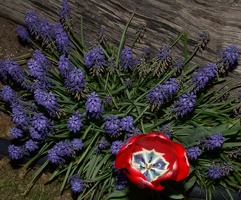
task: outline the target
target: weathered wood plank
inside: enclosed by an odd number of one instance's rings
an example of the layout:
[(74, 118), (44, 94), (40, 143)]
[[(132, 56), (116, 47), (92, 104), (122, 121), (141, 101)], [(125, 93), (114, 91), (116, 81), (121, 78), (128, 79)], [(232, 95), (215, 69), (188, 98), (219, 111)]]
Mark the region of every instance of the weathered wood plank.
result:
[[(208, 62), (215, 62), (217, 58), (217, 54), (221, 52), (228, 44), (235, 44), (241, 47), (241, 1), (237, 0), (219, 0), (215, 1), (211, 0), (156, 0), (111, 0), (107, 1), (99, 0), (69, 0), (72, 9), (73, 17), (73, 21), (76, 27), (79, 28), (81, 14), (84, 19), (84, 26), (86, 34), (86, 39), (91, 42), (97, 35), (98, 30), (102, 24), (107, 31), (108, 38), (113, 42), (118, 43), (122, 30), (131, 14), (135, 9), (136, 15), (129, 29), (127, 43), (133, 39), (137, 30), (140, 25), (145, 25), (147, 30), (145, 36), (137, 46), (139, 50), (149, 46), (155, 53), (161, 45), (168, 44), (181, 32), (186, 31), (190, 38), (189, 43), (193, 45), (198, 38), (199, 33), (207, 30), (210, 34), (211, 40), (208, 46), (207, 51), (199, 56), (199, 60), (202, 59), (204, 64)], [(0, 3), (0, 16), (7, 18), (21, 24), (24, 24), (24, 16), (27, 9), (35, 10), (40, 18), (45, 17), (53, 22), (58, 20), (58, 12), (61, 0), (2, 0)], [(237, 71), (241, 72), (240, 66)]]

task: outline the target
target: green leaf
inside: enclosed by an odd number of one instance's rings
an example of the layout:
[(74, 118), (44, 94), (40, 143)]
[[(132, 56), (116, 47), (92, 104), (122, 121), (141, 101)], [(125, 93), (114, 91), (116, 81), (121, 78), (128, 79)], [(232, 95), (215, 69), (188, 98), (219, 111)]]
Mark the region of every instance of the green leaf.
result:
[(127, 200), (129, 199), (128, 196), (127, 190), (117, 190), (113, 191), (110, 195), (107, 196), (105, 200)]

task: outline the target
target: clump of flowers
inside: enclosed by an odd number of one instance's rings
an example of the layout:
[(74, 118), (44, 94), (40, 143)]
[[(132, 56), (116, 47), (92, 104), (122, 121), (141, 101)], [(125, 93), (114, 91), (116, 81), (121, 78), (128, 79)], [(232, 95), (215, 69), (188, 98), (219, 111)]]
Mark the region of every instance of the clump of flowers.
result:
[(81, 199), (121, 199), (127, 197), (135, 189), (136, 199), (141, 199), (144, 192), (157, 199), (180, 199), (187, 198), (191, 188), (196, 184), (207, 192), (207, 196), (212, 197), (211, 190), (220, 185), (227, 190), (239, 190), (241, 184), (240, 175), (241, 171), (240, 160), (241, 151), (240, 146), (241, 131), (239, 111), (241, 103), (237, 92), (227, 99), (227, 94), (238, 86), (227, 81), (225, 76), (238, 64), (239, 50), (237, 46), (231, 44), (221, 53), (219, 61), (211, 63), (191, 64), (190, 60), (200, 51), (205, 49), (209, 41), (209, 33), (201, 33), (193, 52), (185, 50), (185, 56), (173, 56), (173, 46), (181, 41), (185, 34), (181, 33), (173, 44), (164, 44), (158, 49), (144, 49), (140, 55), (133, 50), (138, 39), (133, 43), (125, 36), (134, 14), (129, 18), (118, 47), (112, 45), (105, 40), (105, 30), (101, 29), (101, 38), (88, 48), (83, 36), (76, 32), (71, 23), (71, 9), (67, 0), (62, 0), (60, 12), (60, 21), (52, 24), (46, 18), (40, 19), (32, 9), (26, 12), (26, 28), (18, 25), (17, 30), (20, 41), (32, 46), (35, 50), (30, 59), (28, 56), (0, 61), (0, 76), (3, 84), (0, 94), (5, 107), (11, 114), (14, 125), (10, 130), (12, 142), (8, 149), (10, 157), (17, 161), (28, 157), (32, 158), (26, 163), (26, 169), (39, 158), (46, 157), (45, 162), (34, 177), (36, 178), (45, 168), (55, 169), (49, 181), (62, 177), (63, 183), (61, 190), (68, 187)]

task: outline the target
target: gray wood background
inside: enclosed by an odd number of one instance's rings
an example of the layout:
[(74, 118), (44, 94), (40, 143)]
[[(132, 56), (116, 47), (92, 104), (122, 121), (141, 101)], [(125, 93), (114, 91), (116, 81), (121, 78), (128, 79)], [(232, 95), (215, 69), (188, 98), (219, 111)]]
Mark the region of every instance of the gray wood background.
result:
[[(241, 50), (241, 0), (68, 0), (72, 9), (73, 22), (76, 29), (78, 30), (80, 26), (80, 16), (83, 16), (84, 22), (84, 29), (87, 41), (92, 42), (97, 36), (98, 31), (101, 25), (105, 27), (108, 39), (117, 44), (121, 36), (122, 31), (132, 12), (135, 10), (136, 14), (130, 27), (128, 33), (127, 44), (133, 40), (136, 32), (141, 25), (146, 25), (146, 32), (144, 37), (137, 46), (137, 51), (149, 46), (156, 53), (160, 46), (171, 43), (180, 32), (187, 32), (189, 40), (190, 50), (194, 45), (202, 31), (208, 31), (211, 39), (206, 52), (204, 52), (196, 59), (204, 65), (208, 62), (215, 62), (218, 58), (218, 54), (229, 44), (236, 44)], [(45, 17), (51, 22), (58, 21), (58, 14), (61, 0), (0, 0), (0, 16), (4, 17), (20, 24), (26, 23), (24, 17), (27, 9), (34, 10), (40, 18)], [(176, 52), (181, 51), (181, 45), (179, 45)], [(236, 71), (241, 73), (240, 64)]]

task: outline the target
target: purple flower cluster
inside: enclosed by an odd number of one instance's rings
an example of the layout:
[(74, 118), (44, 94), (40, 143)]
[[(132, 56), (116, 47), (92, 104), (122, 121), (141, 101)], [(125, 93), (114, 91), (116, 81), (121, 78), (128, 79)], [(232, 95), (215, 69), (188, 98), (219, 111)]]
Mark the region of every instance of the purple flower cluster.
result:
[(27, 110), (26, 109), (23, 105), (18, 103), (15, 103), (11, 105), (12, 111), (12, 121), (17, 125), (23, 130), (26, 130), (28, 126), (30, 121)]
[(162, 127), (160, 128), (160, 132), (164, 133), (168, 138), (171, 138), (173, 132), (172, 127), (170, 124), (166, 124), (162, 125)]
[(119, 170), (118, 169), (117, 174), (115, 178), (116, 178), (115, 185), (116, 190), (123, 190), (128, 186), (126, 185), (130, 182), (129, 181), (127, 177), (123, 172), (122, 170)]
[(69, 54), (71, 50), (71, 44), (67, 34), (60, 23), (56, 23), (55, 25), (54, 23), (53, 30), (53, 35), (55, 39), (56, 44), (59, 52), (62, 54)]
[(182, 67), (183, 69), (185, 62), (184, 64), (184, 59), (180, 57), (178, 57), (174, 59), (173, 64), (173, 68), (174, 66), (177, 70), (178, 71), (182, 70)]
[(32, 118), (30, 130), (29, 130), (31, 138), (35, 139), (40, 140), (46, 139), (51, 133), (54, 129), (54, 125), (52, 121), (46, 117), (45, 117), (43, 113), (34, 113), (33, 117)]
[(57, 99), (52, 92), (50, 92), (48, 93), (41, 89), (36, 89), (34, 92), (34, 97), (37, 103), (45, 108), (50, 115), (56, 116), (57, 112), (59, 112), (60, 108), (60, 106), (57, 100)]
[(206, 170), (207, 170), (207, 176), (213, 179), (218, 179), (222, 177), (223, 176), (228, 176), (233, 169), (233, 165), (229, 163), (222, 163), (220, 164), (219, 162), (219, 164), (211, 166), (208, 166)]
[(92, 68), (97, 71), (102, 70), (103, 66), (106, 64), (105, 56), (103, 50), (99, 47), (98, 46), (93, 49), (85, 53), (84, 60), (85, 64), (87, 68)]
[(25, 42), (29, 42), (30, 40), (30, 34), (28, 30), (23, 26), (21, 25), (17, 25), (17, 33), (20, 40), (20, 41)]
[(71, 67), (72, 67), (68, 57), (64, 56), (66, 55), (61, 55), (63, 56), (60, 56), (58, 63), (58, 67), (60, 74), (63, 78), (66, 78), (68, 73), (69, 70), (70, 72)]
[(228, 68), (226, 69), (231, 69), (231, 70), (235, 68), (237, 66), (239, 55), (240, 54), (239, 51), (238, 47), (234, 45), (229, 45), (220, 55), (221, 58), (219, 62), (221, 62)]
[(205, 65), (207, 66), (196, 71), (197, 72), (192, 75), (192, 84), (194, 88), (195, 91), (199, 91), (199, 90), (204, 88), (207, 84), (211, 80), (217, 75), (218, 69), (216, 64), (212, 63), (207, 65)]
[(199, 147), (195, 146), (188, 148), (187, 151), (187, 157), (192, 160), (196, 160), (201, 154), (201, 149)]
[(167, 100), (177, 94), (177, 93), (179, 86), (177, 80), (174, 78), (170, 78), (170, 79), (165, 82), (166, 83), (160, 84), (158, 85), (153, 88), (146, 96), (146, 97), (148, 100), (149, 104), (153, 104), (157, 108), (162, 104), (163, 104), (165, 100)]
[(15, 139), (23, 137), (23, 130), (20, 128), (15, 127), (11, 127), (10, 130), (10, 135), (11, 135), (13, 139)]
[(40, 25), (40, 21), (38, 17), (35, 12), (31, 10), (27, 10), (26, 15), (25, 13), (25, 18), (26, 24), (28, 28), (29, 32), (30, 30), (31, 35), (36, 36), (39, 34)]
[(196, 101), (196, 95), (192, 92), (190, 93), (184, 94), (179, 97), (178, 101), (175, 101), (174, 104), (175, 107), (172, 111), (176, 113), (177, 113), (178, 116), (183, 116), (187, 114), (187, 113), (192, 111), (195, 105)]
[(88, 119), (93, 118), (98, 119), (102, 116), (104, 111), (101, 104), (101, 101), (97, 93), (93, 92), (88, 96), (86, 103), (86, 114)]
[(7, 69), (5, 63), (5, 61), (1, 60), (0, 61), (0, 76), (2, 80), (3, 81), (7, 81), (8, 77), (8, 74)]
[(71, 16), (71, 10), (69, 4), (67, 0), (62, 0), (61, 5), (61, 9), (60, 7), (59, 14), (61, 23), (64, 23), (66, 20), (70, 20)]
[(9, 156), (10, 158), (16, 160), (20, 159), (24, 157), (24, 150), (22, 146), (17, 146), (12, 144), (8, 146), (8, 150)]
[(105, 120), (104, 125), (104, 129), (107, 134), (112, 137), (117, 137), (119, 135), (121, 126), (121, 122), (119, 118), (118, 120), (118, 117), (114, 115), (108, 115)]
[(122, 51), (120, 55), (120, 65), (126, 72), (128, 69), (132, 69), (132, 67), (136, 64), (137, 60), (133, 58), (133, 53), (132, 48), (128, 47), (125, 47)]
[(118, 152), (123, 145), (123, 142), (119, 140), (115, 140), (117, 141), (112, 142), (111, 147), (112, 148), (110, 148), (113, 155), (117, 155)]
[(84, 188), (84, 184), (82, 180), (81, 180), (79, 175), (77, 174), (72, 175), (74, 176), (69, 177), (69, 181), (71, 188), (71, 190), (75, 193), (80, 193)]
[(130, 133), (134, 132), (135, 127), (134, 127), (133, 123), (134, 125), (134, 121), (133, 117), (129, 116), (125, 116), (127, 117), (122, 118), (120, 124), (122, 131), (126, 131)]
[(30, 139), (26, 141), (24, 147), (24, 148), (30, 152), (34, 152), (35, 150), (39, 149), (38, 142), (31, 139)]
[(75, 151), (78, 151), (82, 149), (83, 145), (82, 140), (77, 138), (76, 138), (71, 141), (61, 141), (55, 144), (53, 148), (48, 151), (48, 159), (51, 163), (56, 164), (61, 164), (65, 163), (65, 158), (72, 157), (75, 155)]
[(52, 42), (53, 38), (53, 25), (49, 22), (48, 22), (46, 18), (42, 18), (44, 19), (41, 19), (39, 29), (39, 33), (41, 37), (44, 42)]
[(161, 46), (158, 52), (158, 56), (157, 54), (158, 60), (159, 58), (162, 62), (167, 61), (171, 58), (171, 50), (170, 46)]
[(10, 86), (6, 85), (2, 87), (1, 91), (1, 95), (4, 101), (10, 103), (10, 105), (13, 103), (18, 102), (18, 98), (17, 95)]
[(225, 139), (221, 133), (216, 133), (218, 134), (214, 134), (206, 136), (205, 139), (201, 140), (202, 146), (204, 149), (209, 150), (213, 150), (213, 149), (221, 147)]
[(75, 133), (80, 130), (83, 125), (81, 122), (82, 115), (81, 114), (78, 110), (77, 112), (76, 112), (69, 118), (68, 123), (67, 125), (69, 130)]
[(110, 145), (108, 141), (104, 139), (101, 140), (97, 142), (99, 143), (97, 144), (98, 146), (99, 151), (100, 150), (104, 150), (105, 149)]

